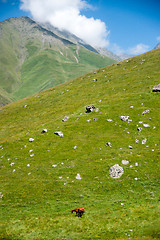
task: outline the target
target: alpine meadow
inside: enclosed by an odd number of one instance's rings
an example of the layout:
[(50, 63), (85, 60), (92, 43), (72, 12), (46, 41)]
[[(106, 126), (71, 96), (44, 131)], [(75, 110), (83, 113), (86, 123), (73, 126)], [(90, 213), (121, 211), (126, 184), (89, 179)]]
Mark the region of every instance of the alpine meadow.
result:
[[(97, 67), (97, 70), (90, 69), (87, 74), (78, 77), (61, 84), (0, 108), (0, 165), (1, 169), (0, 200), (1, 209), (0, 222), (0, 239), (11, 240), (35, 240), (50, 239), (79, 240), (83, 239), (122, 240), (141, 240), (160, 239), (160, 176), (159, 172), (160, 166), (159, 156), (160, 152), (160, 92), (152, 92), (153, 87), (160, 83), (160, 66), (159, 62), (160, 48), (141, 55), (101, 68)], [(23, 66), (23, 74), (28, 71), (33, 62), (37, 61), (34, 54), (38, 50), (29, 42), (27, 46), (30, 53), (30, 58)], [(119, 178), (111, 177), (111, 168), (117, 164), (123, 169), (122, 174)], [(84, 208), (85, 212), (82, 217), (77, 217), (71, 211), (77, 208)], [(33, 79), (31, 74), (37, 79), (32, 72), (24, 76), (23, 83), (28, 79)], [(85, 111), (88, 105), (94, 105), (93, 112)], [(15, 99), (20, 97), (18, 90), (13, 93)], [(44, 54), (50, 57), (52, 50), (47, 50)], [(41, 69), (43, 62), (39, 61), (40, 65), (35, 65), (37, 69)], [(38, 71), (39, 77), (43, 74)], [(74, 46), (70, 47), (75, 52)], [(82, 55), (84, 50), (80, 50)]]

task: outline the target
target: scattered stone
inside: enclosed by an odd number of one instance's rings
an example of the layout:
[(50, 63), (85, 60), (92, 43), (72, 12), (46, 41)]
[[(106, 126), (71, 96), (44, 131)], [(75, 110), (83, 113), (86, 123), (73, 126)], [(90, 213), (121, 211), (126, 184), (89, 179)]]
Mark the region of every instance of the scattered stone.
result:
[(133, 107), (135, 106), (130, 106), (131, 109), (135, 108)]
[(120, 116), (120, 119), (123, 121), (128, 121), (129, 117), (130, 116)]
[(135, 166), (138, 166), (138, 163), (136, 161)]
[(77, 146), (74, 146), (74, 149), (77, 149)]
[(30, 157), (33, 157), (34, 155), (35, 154), (31, 154)]
[(94, 105), (90, 104), (92, 105), (88, 105), (86, 108), (87, 112), (86, 110), (87, 113), (91, 112), (95, 109)]
[(126, 165), (130, 163), (129, 162), (128, 160), (122, 160), (122, 164)]
[(137, 143), (139, 143), (139, 140), (137, 139), (134, 141)]
[(87, 122), (90, 122), (91, 120), (92, 119), (88, 119)]
[(66, 116), (61, 120), (64, 122), (68, 120), (69, 118), (70, 117)]
[(30, 167), (30, 164), (27, 164), (27, 167)]
[(15, 163), (12, 162), (10, 165), (11, 166), (13, 166)]
[(151, 126), (148, 124), (143, 124), (143, 126), (146, 128)]
[(154, 86), (152, 90), (152, 92), (160, 92), (160, 84), (159, 84), (155, 86)]
[(79, 173), (78, 173), (76, 177), (77, 180), (81, 180), (81, 177)]
[(142, 143), (143, 145), (146, 144), (147, 140), (146, 138), (142, 140)]
[(110, 147), (112, 147), (112, 146), (111, 142), (107, 142), (106, 145)]
[(57, 165), (55, 164), (53, 164), (52, 167), (57, 167)]
[(47, 129), (43, 129), (41, 133), (47, 133)]
[(96, 108), (95, 110), (96, 114), (99, 110), (99, 108)]
[(93, 121), (97, 121), (98, 119), (97, 118), (93, 118)]
[(119, 178), (123, 175), (124, 171), (122, 167), (121, 167), (117, 164), (116, 164), (109, 169), (109, 173), (112, 178)]
[(57, 131), (53, 133), (57, 135), (60, 137), (64, 137), (63, 132), (61, 131)]
[(142, 115), (146, 114), (150, 112), (150, 110), (144, 110), (142, 113)]
[(28, 107), (26, 106), (28, 105), (24, 105), (24, 108)]
[(108, 122), (114, 121), (111, 119), (107, 119)]
[(35, 140), (33, 138), (29, 138), (29, 142), (33, 142)]
[(98, 79), (93, 79), (92, 82), (96, 82), (97, 80)]
[(138, 131), (142, 131), (142, 127), (138, 127), (137, 129)]
[(129, 147), (128, 145), (129, 149), (133, 149), (133, 148), (130, 144)]
[(3, 193), (1, 191), (0, 193), (0, 197), (2, 200), (3, 197)]

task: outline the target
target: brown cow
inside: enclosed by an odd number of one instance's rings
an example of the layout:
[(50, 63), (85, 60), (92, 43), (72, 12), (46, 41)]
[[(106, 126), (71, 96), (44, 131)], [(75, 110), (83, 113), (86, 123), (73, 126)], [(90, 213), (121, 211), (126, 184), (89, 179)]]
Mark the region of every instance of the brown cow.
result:
[(82, 217), (83, 213), (85, 212), (84, 208), (76, 208), (72, 210), (72, 214), (74, 212), (76, 212), (76, 216), (81, 217)]

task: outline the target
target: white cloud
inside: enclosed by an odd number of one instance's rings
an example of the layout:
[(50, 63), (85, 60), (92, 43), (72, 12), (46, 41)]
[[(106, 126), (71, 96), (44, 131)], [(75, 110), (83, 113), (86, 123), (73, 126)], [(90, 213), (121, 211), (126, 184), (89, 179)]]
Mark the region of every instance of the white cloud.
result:
[(104, 22), (103, 23), (100, 19), (88, 18), (84, 15), (82, 15), (80, 11), (83, 9), (92, 8), (86, 1), (82, 0), (21, 0), (21, 10), (29, 11), (34, 19), (40, 22), (48, 22), (54, 26), (62, 30), (66, 30), (74, 34), (89, 44), (93, 46), (103, 47), (107, 47), (109, 45), (109, 41), (107, 39), (109, 32)]
[(158, 41), (160, 41), (160, 36), (159, 36), (155, 39)]
[(115, 43), (111, 46), (110, 50), (111, 49), (112, 52), (113, 50), (113, 54), (114, 53), (118, 56), (120, 56), (124, 54), (125, 53), (124, 49), (123, 49), (118, 45)]
[(139, 44), (138, 44), (134, 47), (127, 50), (127, 53), (132, 55), (136, 55), (144, 53), (148, 51), (149, 50), (149, 46), (141, 43)]

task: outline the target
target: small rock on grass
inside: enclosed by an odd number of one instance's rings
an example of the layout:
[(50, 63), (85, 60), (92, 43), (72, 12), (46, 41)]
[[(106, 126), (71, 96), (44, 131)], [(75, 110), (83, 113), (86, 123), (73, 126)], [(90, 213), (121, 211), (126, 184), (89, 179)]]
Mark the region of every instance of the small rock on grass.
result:
[(77, 180), (81, 180), (81, 177), (79, 173), (78, 173), (76, 177)]
[(150, 110), (144, 110), (142, 113), (142, 115), (144, 115), (150, 112)]
[(64, 137), (63, 132), (61, 131), (58, 131), (54, 132), (54, 134), (59, 136), (60, 137)]
[(41, 133), (47, 133), (47, 129), (43, 129)]
[(86, 112), (89, 113), (93, 111), (94, 109), (95, 111), (95, 106), (91, 104), (92, 105), (88, 105), (86, 108)]
[(120, 116), (120, 119), (123, 121), (128, 121), (129, 117), (130, 116)]
[(69, 118), (70, 117), (66, 116), (61, 120), (64, 122), (68, 120)]
[(126, 165), (130, 163), (129, 162), (128, 160), (122, 160), (122, 164)]
[(33, 138), (29, 138), (29, 142), (33, 142), (35, 140)]
[(107, 142), (106, 145), (110, 147), (112, 147), (112, 146), (111, 142)]
[(143, 126), (146, 128), (151, 126), (148, 124), (143, 124)]

